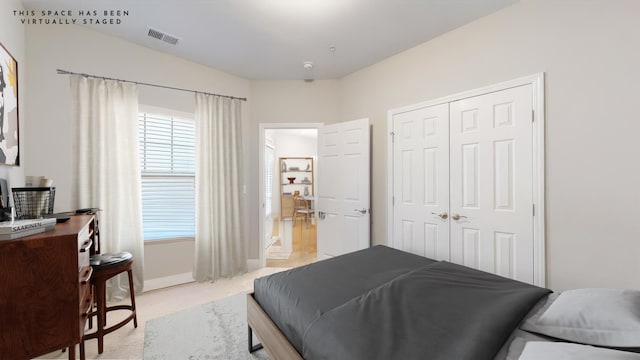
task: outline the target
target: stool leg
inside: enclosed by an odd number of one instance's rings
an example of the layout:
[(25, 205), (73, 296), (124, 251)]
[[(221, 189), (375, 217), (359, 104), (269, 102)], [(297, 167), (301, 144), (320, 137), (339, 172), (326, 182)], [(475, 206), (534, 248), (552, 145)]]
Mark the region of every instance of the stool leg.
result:
[(75, 344), (71, 345), (73, 346), (69, 346), (68, 359), (71, 360), (75, 360)]
[(134, 282), (133, 284), (132, 270), (130, 269), (127, 271), (128, 275), (129, 285), (130, 295), (132, 310), (133, 314), (134, 328), (137, 328), (137, 316), (135, 303)]
[(98, 348), (98, 352), (100, 355), (103, 351), (103, 344), (104, 329), (106, 326), (106, 281), (99, 281), (96, 285), (96, 295), (98, 299), (97, 303), (97, 326), (98, 324), (97, 332)]
[[(97, 298), (95, 287), (93, 284), (90, 286), (91, 298), (91, 302), (90, 304), (89, 313), (93, 312), (95, 307), (95, 303)], [(88, 319), (88, 328), (91, 329), (93, 328), (93, 316), (89, 316)]]
[(80, 352), (80, 360), (84, 360), (86, 359), (85, 354), (84, 339), (81, 339), (79, 346)]

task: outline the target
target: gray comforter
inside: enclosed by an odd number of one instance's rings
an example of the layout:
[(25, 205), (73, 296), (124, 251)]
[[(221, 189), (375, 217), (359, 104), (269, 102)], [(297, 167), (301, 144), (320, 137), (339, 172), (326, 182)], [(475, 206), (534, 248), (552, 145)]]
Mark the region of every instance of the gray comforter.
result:
[(376, 359), (489, 360), (493, 358), (519, 322), (539, 299), (551, 291), (447, 262), (437, 262), (419, 268), (391, 280), (322, 314), (309, 325), (304, 335), (302, 354), (305, 359), (324, 359), (341, 360)]
[(435, 262), (434, 260), (408, 253), (384, 246), (374, 246), (374, 247), (321, 261), (264, 277), (256, 279), (254, 285), (254, 297), (300, 354), (303, 350), (302, 339), (309, 326), (321, 315), (406, 273)]

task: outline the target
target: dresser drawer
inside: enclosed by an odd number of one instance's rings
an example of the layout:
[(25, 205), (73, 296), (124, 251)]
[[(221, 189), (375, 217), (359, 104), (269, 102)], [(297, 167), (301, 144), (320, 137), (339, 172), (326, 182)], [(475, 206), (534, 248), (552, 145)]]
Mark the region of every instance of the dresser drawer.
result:
[(91, 285), (90, 281), (92, 274), (93, 270), (91, 266), (86, 266), (81, 269), (78, 280), (79, 284), (78, 291), (80, 308), (83, 308), (85, 306), (84, 301), (91, 292)]
[(90, 227), (91, 223), (87, 223), (78, 233), (77, 237), (78, 239), (78, 243), (79, 247), (88, 239), (92, 237), (91, 234), (92, 229)]
[(82, 269), (86, 267), (90, 267), (90, 249), (92, 245), (92, 239), (88, 239), (84, 241), (79, 249), (78, 258), (78, 264), (79, 272), (82, 272)]
[(92, 228), (90, 227), (91, 223), (89, 223), (81, 229), (78, 233), (77, 237), (79, 253), (79, 259), (78, 263), (79, 271), (84, 267), (89, 266), (89, 260), (91, 248), (93, 244)]
[(83, 336), (86, 323), (91, 309), (92, 295), (91, 289), (91, 285), (90, 281), (93, 270), (91, 266), (86, 266), (80, 269), (79, 276), (79, 317), (80, 325), (79, 323), (80, 337)]
[(90, 307), (91, 303), (92, 297), (91, 289), (89, 284), (85, 285), (87, 286), (81, 286), (79, 307), (80, 313), (81, 316), (86, 313)]

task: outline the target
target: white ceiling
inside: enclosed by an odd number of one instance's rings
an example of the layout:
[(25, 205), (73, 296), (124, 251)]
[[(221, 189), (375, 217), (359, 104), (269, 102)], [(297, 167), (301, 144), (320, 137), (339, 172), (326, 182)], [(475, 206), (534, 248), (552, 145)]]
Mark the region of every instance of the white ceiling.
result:
[[(71, 15), (61, 19), (86, 19), (77, 15), (78, 11), (98, 10), (98, 18), (104, 18), (103, 10), (126, 10), (129, 16), (120, 16), (121, 23), (116, 25), (86, 25), (91, 28), (150, 48), (169, 53), (249, 79), (334, 79), (342, 77), (514, 3), (519, 0), (23, 0), (25, 9), (42, 10), (71, 10)], [(181, 39), (176, 46), (146, 36), (149, 27), (168, 33)], [(314, 65), (310, 71), (302, 66), (305, 61), (312, 61)]]

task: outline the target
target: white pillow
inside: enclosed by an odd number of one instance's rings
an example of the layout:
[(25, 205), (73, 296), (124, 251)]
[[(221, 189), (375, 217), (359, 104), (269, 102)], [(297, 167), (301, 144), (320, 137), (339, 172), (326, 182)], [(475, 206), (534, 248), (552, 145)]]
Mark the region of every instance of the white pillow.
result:
[(640, 360), (640, 354), (594, 347), (592, 346), (568, 343), (556, 342), (527, 342), (518, 360), (601, 360), (605, 359), (610, 360)]
[(586, 344), (614, 347), (640, 347), (640, 291), (634, 290), (610, 289), (594, 289), (569, 290), (562, 293), (551, 303), (541, 309), (542, 314), (533, 316), (524, 323), (521, 328), (526, 330), (560, 339)]

